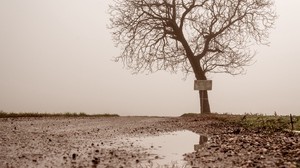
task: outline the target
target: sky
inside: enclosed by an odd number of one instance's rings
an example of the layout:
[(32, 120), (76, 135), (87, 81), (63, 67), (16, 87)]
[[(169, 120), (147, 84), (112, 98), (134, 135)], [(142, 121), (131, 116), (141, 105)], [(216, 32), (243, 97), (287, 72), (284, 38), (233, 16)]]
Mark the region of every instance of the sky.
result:
[[(111, 30), (107, 29), (109, 22), (108, 5), (111, 1), (93, 0), (0, 0), (0, 111), (13, 112), (32, 112), (49, 113), (72, 112), (84, 112), (88, 114), (111, 113), (126, 116), (130, 115), (165, 116), (178, 116), (184, 113), (200, 113), (198, 92), (193, 90), (194, 76), (190, 75), (185, 81), (182, 73), (172, 74), (162, 71), (151, 74), (146, 73), (133, 75), (121, 62), (117, 63), (112, 59), (120, 54), (121, 49), (115, 47), (110, 34)], [(300, 50), (299, 43), (300, 37), (299, 0), (275, 0), (276, 9), (278, 16), (275, 27), (271, 32), (269, 46), (260, 46), (256, 48), (255, 64), (246, 68), (246, 75), (233, 76), (226, 74), (210, 74), (209, 79), (213, 80), (213, 89), (208, 93), (212, 112), (221, 113), (243, 114), (247, 113), (272, 114), (276, 113), (281, 115), (294, 114), (300, 115)]]

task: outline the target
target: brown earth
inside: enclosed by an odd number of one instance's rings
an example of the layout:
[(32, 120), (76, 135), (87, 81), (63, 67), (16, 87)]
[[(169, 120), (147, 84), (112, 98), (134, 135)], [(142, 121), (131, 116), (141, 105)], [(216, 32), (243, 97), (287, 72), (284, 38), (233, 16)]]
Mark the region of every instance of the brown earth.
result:
[(191, 167), (300, 167), (300, 135), (287, 132), (276, 132), (270, 133), (262, 131), (247, 130), (222, 121), (207, 117), (180, 117), (176, 118), (166, 117), (124, 117), (104, 118), (90, 117), (74, 118), (53, 117), (49, 118), (8, 118), (0, 119), (0, 167), (92, 167), (148, 167), (148, 163), (156, 157), (121, 140), (127, 137), (137, 136), (156, 135), (162, 132), (166, 132), (186, 129), (209, 137), (209, 141), (199, 150), (185, 156)]

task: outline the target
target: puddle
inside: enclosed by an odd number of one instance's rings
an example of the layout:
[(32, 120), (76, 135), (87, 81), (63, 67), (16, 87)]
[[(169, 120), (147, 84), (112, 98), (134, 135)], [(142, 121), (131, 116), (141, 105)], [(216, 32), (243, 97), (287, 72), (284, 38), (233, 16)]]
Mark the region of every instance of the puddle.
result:
[(158, 136), (153, 136), (134, 138), (130, 138), (127, 140), (132, 141), (135, 147), (140, 147), (146, 149), (146, 151), (152, 155), (151, 163), (155, 166), (174, 165), (182, 167), (187, 165), (187, 163), (184, 159), (184, 154), (192, 152), (199, 149), (203, 143), (207, 142), (208, 138), (204, 136), (200, 136), (200, 135), (190, 131), (184, 130), (186, 131), (180, 131), (162, 134)]

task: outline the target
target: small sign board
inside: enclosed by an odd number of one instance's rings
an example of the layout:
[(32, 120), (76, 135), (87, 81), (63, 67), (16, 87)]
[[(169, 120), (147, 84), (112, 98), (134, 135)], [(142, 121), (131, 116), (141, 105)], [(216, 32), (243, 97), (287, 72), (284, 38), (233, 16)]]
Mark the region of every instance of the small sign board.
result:
[(194, 90), (212, 90), (212, 80), (195, 80), (194, 83)]

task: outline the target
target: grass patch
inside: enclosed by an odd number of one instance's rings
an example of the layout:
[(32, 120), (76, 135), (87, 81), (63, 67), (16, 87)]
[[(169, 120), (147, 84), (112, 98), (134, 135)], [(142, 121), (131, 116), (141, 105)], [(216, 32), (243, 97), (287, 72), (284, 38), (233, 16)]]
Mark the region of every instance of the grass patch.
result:
[[(278, 131), (282, 131), (287, 129), (292, 130), (292, 125), (290, 116), (276, 116), (256, 114), (247, 114), (243, 115), (238, 116), (240, 117), (235, 117), (232, 119), (227, 119), (227, 121), (232, 122), (241, 126), (247, 129), (262, 130), (274, 132)], [(300, 130), (300, 116), (292, 116), (293, 128), (295, 130)]]
[[(239, 115), (227, 114), (219, 114), (215, 113), (207, 114), (187, 113), (180, 116), (183, 117), (196, 117), (200, 119), (201, 120), (216, 120), (226, 122), (233, 125), (238, 126), (244, 127), (245, 129), (258, 130), (273, 131), (271, 132), (278, 131), (282, 131), (286, 129), (292, 129), (291, 119), (289, 115), (287, 116), (272, 115), (252, 114)], [(300, 130), (300, 116), (292, 116), (292, 118), (294, 130)]]
[(44, 113), (30, 112), (12, 113), (14, 112), (8, 113), (9, 112), (0, 111), (0, 118), (12, 118), (29, 117), (119, 117), (119, 115), (117, 114), (106, 114), (108, 113), (102, 114), (87, 114), (83, 112), (77, 113), (68, 112), (62, 113)]
[(293, 129), (296, 130), (300, 130), (300, 116), (292, 116), (292, 120), (290, 116), (275, 116), (255, 114), (250, 114), (252, 115), (247, 114), (240, 118), (240, 120), (236, 122), (240, 124), (243, 126), (243, 127), (251, 129), (265, 130), (270, 131), (282, 131), (286, 129), (292, 129), (292, 121), (293, 123)]

